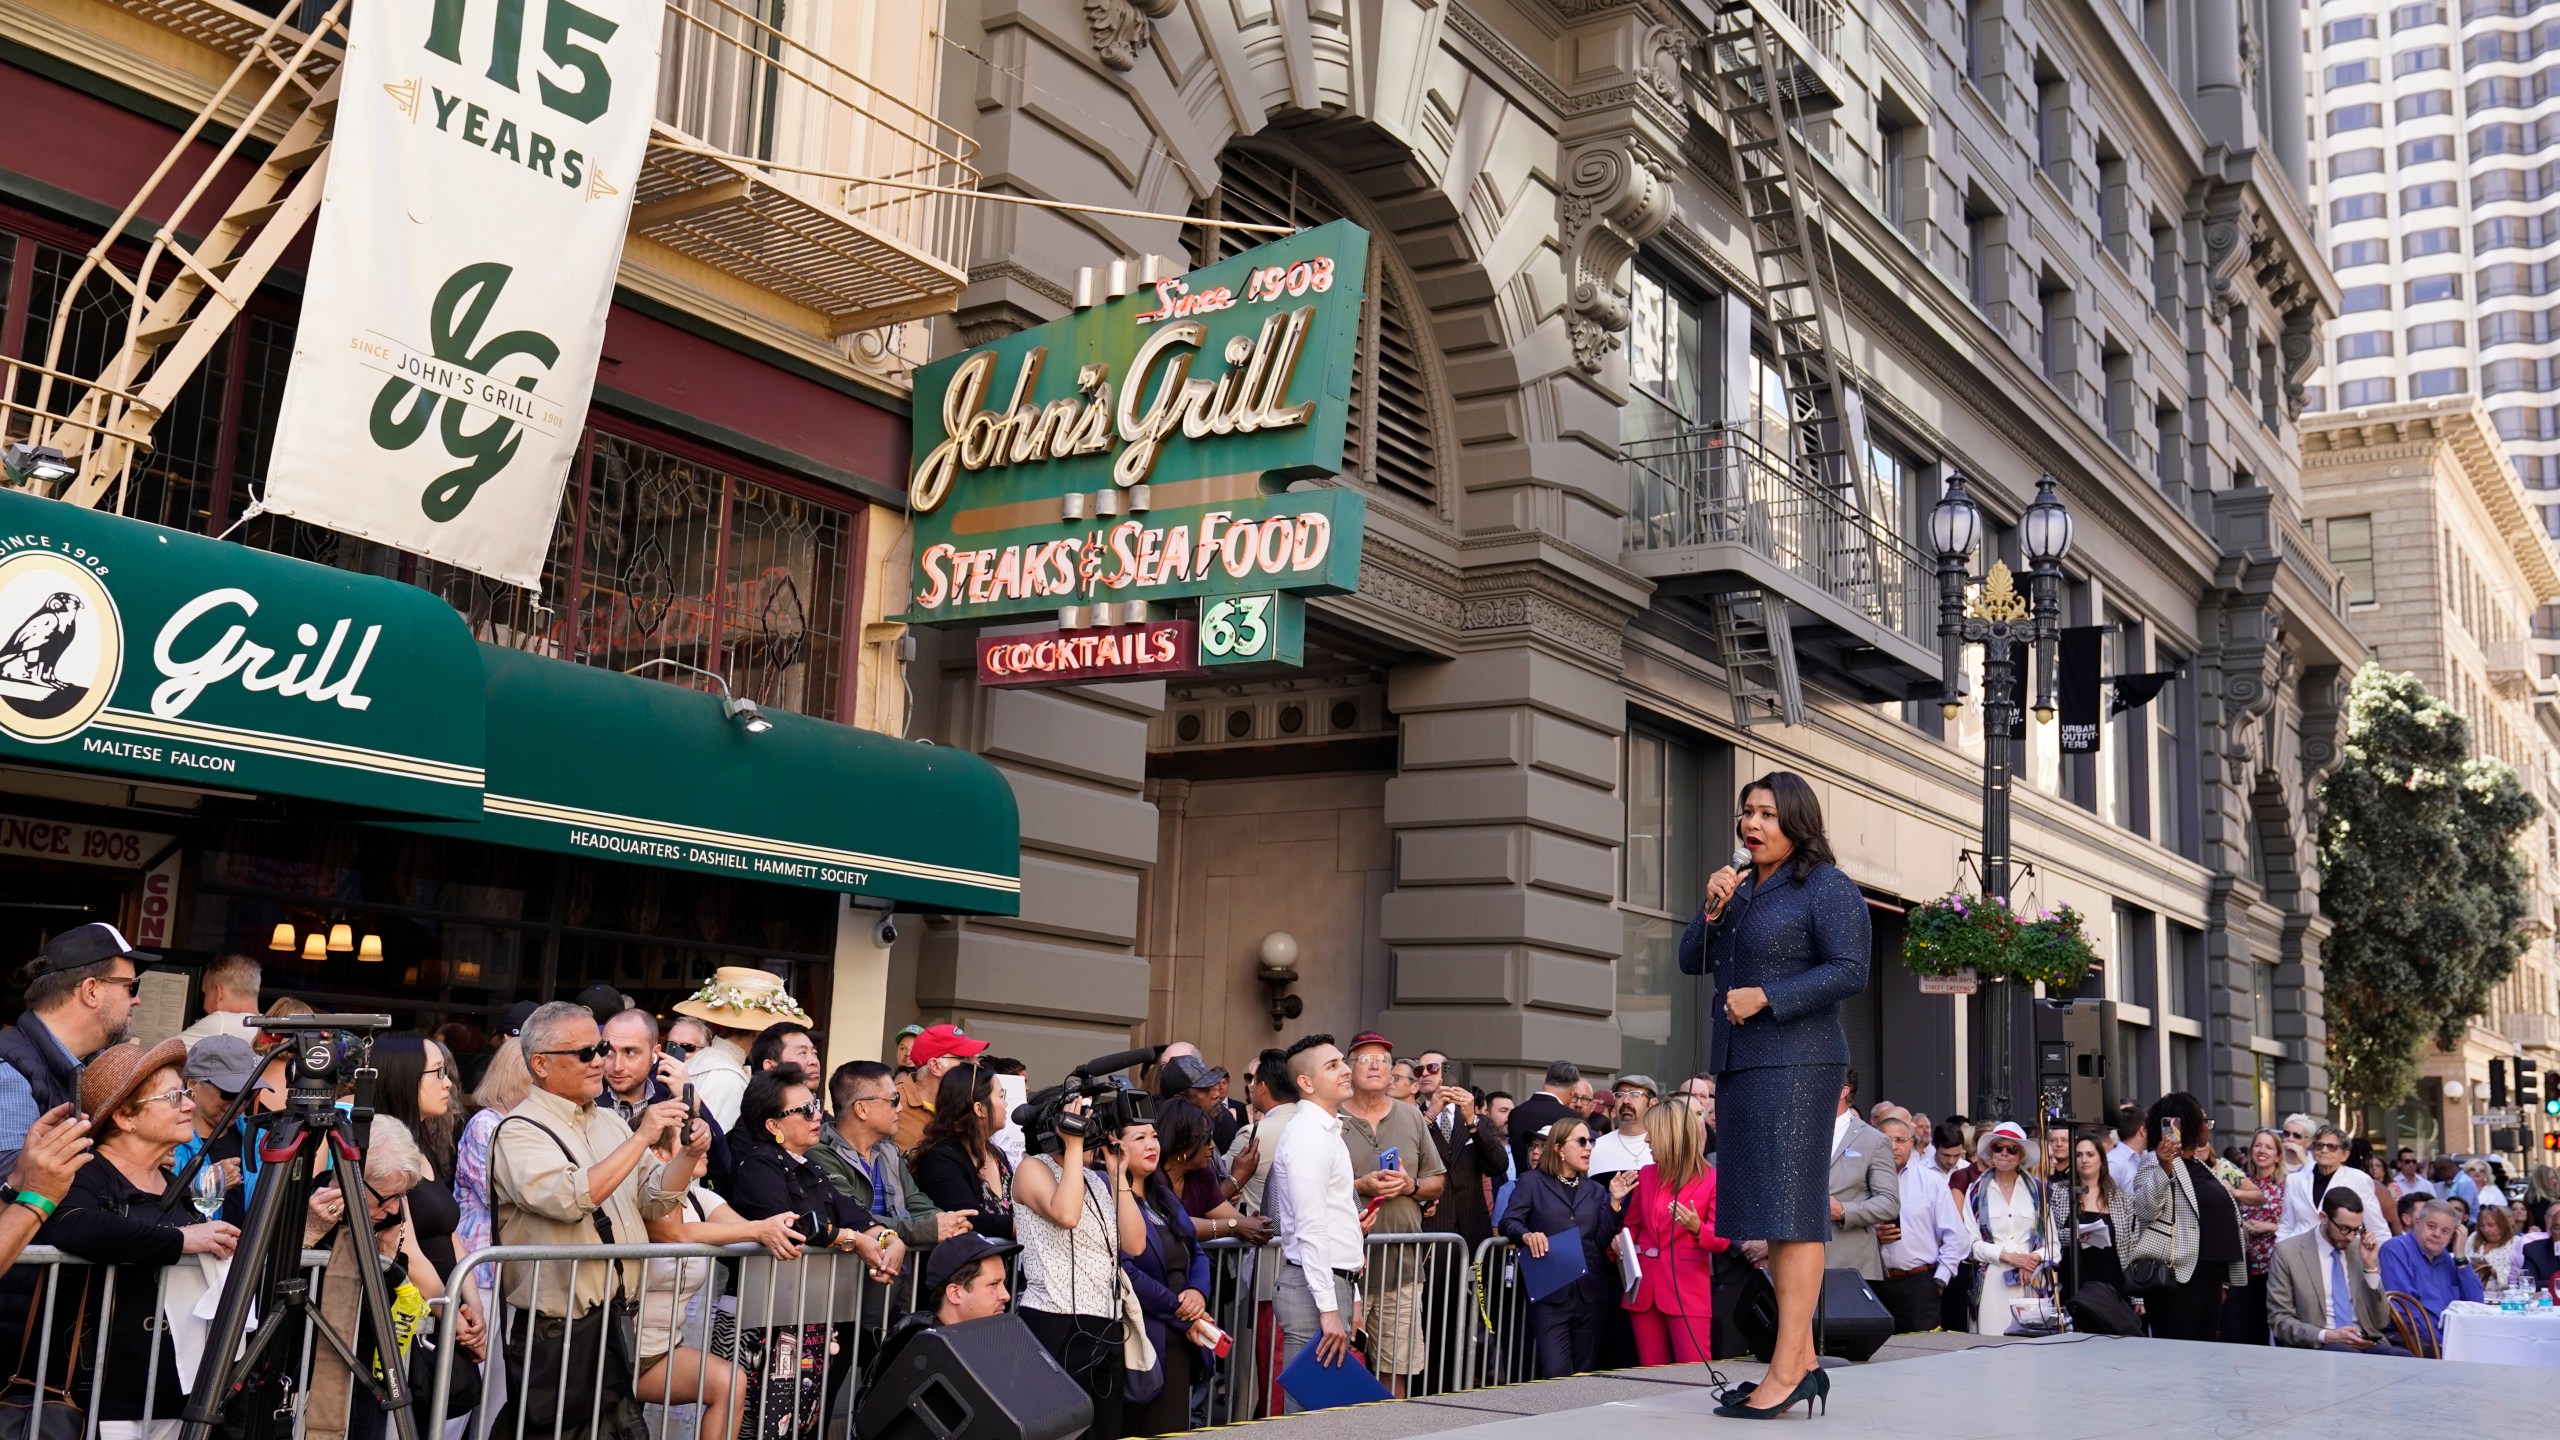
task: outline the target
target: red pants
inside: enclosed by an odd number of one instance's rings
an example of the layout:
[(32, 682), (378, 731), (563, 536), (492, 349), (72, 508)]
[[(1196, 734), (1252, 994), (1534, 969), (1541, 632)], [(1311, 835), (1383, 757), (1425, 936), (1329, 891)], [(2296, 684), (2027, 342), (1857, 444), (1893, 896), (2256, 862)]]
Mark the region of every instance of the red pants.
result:
[(1648, 1309), (1628, 1312), (1641, 1366), (1657, 1366), (1675, 1363), (1702, 1363), (1708, 1360), (1712, 1332), (1711, 1317), (1704, 1313), (1684, 1316)]

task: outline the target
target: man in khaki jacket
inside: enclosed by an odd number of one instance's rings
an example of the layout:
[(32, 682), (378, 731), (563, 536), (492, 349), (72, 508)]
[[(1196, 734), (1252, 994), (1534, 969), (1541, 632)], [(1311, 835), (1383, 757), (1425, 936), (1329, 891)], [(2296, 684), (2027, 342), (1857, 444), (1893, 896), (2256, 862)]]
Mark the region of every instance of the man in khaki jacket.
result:
[[(597, 1023), (585, 1006), (557, 1001), (540, 1007), (525, 1023), (519, 1038), (536, 1086), (499, 1126), (492, 1138), (489, 1177), (496, 1239), (503, 1245), (647, 1244), (645, 1221), (671, 1213), (699, 1173), (709, 1127), (697, 1125), (692, 1145), (676, 1146), (687, 1112), (682, 1100), (661, 1101), (640, 1112), (636, 1131), (611, 1108), (598, 1106), (603, 1052)], [(611, 1267), (605, 1262), (510, 1262), (501, 1287), (511, 1307), (555, 1320), (584, 1316), (612, 1293)], [(638, 1297), (642, 1262), (625, 1261), (621, 1293), (626, 1300)]]

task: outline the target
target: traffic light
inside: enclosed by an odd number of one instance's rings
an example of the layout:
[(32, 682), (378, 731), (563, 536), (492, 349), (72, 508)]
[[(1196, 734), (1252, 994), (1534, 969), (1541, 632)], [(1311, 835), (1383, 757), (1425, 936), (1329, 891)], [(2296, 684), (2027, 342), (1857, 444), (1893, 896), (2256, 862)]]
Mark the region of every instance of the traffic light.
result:
[(2529, 1058), (2519, 1057), (2515, 1063), (2516, 1102), (2519, 1108), (2528, 1109), (2541, 1102), (2540, 1086), (2537, 1062)]
[(2490, 1109), (2505, 1109), (2509, 1102), (2507, 1061), (2502, 1058), (2494, 1058), (2489, 1061), (2488, 1090), (2488, 1104)]
[(2555, 1117), (2560, 1117), (2560, 1095), (2556, 1095), (2544, 1101), (2543, 1107), (2546, 1114)]
[[(2541, 1138), (2542, 1148), (2549, 1151), (2560, 1151), (2560, 1132), (2544, 1133)], [(2552, 1104), (2560, 1104), (2560, 1101), (2553, 1101)]]

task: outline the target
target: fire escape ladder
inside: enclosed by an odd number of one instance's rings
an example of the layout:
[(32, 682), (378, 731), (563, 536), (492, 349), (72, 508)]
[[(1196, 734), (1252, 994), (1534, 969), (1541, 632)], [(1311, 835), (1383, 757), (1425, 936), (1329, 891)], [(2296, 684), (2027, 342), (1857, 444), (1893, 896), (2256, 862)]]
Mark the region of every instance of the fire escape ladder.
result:
[(1710, 597), (1712, 628), (1733, 705), (1736, 722), (1747, 729), (1762, 724), (1798, 725), (1803, 721), (1803, 701), (1785, 600), (1764, 590), (1733, 590)]
[[(56, 496), (89, 507), (122, 487), (135, 452), (151, 448), (151, 432), (319, 206), (338, 95), (340, 48), (332, 40), (349, 0), (331, 0), (309, 33), (286, 23), (299, 9), (284, 6), (272, 17), (72, 276), (52, 326), (38, 400), (37, 441), (60, 450), (77, 468)], [(73, 311), (97, 275), (127, 296), (125, 329), (97, 376), (60, 410), (53, 408), (52, 386), (82, 384), (58, 372)], [(220, 124), (230, 131), (162, 223), (142, 216), (144, 204), (191, 158), (208, 128)], [(234, 195), (215, 198), (226, 168), (252, 136), (280, 124), (284, 133)], [(119, 259), (118, 246), (138, 248), (138, 264)]]
[[(1863, 409), (1841, 375), (1828, 318), (1840, 306), (1838, 270), (1827, 224), (1817, 227), (1819, 197), (1801, 128), (1807, 117), (1806, 95), (1821, 88), (1775, 30), (1747, 4), (1728, 5), (1708, 49), (1717, 95), (1726, 115), (1737, 180), (1789, 410), (1793, 466), (1807, 485), (1838, 494), (1861, 513), (1876, 516), (1875, 495), (1866, 473)], [(1827, 526), (1825, 535), (1807, 538), (1806, 550), (1820, 552), (1836, 586), (1864, 598), (1880, 584), (1883, 569), (1868, 526)]]

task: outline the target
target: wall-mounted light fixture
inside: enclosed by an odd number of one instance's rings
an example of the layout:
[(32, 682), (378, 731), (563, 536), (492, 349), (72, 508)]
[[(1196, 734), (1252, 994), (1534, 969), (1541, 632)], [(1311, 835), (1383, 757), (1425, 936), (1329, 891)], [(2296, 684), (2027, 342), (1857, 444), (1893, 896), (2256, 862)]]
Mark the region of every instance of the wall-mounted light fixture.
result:
[(728, 718), (741, 724), (747, 734), (754, 735), (766, 733), (773, 728), (773, 723), (753, 700), (736, 695), (725, 677), (714, 671), (667, 657), (654, 657), (622, 672), (634, 676), (653, 669), (667, 668), (702, 677), (716, 685), (724, 701), (724, 713)]
[(1265, 935), (1258, 946), (1258, 978), (1269, 994), (1269, 1011), (1274, 1032), (1281, 1030), (1287, 1022), (1299, 1018), (1304, 1012), (1304, 999), (1289, 992), (1299, 978), (1296, 968), (1300, 945), (1291, 934), (1275, 931)]

